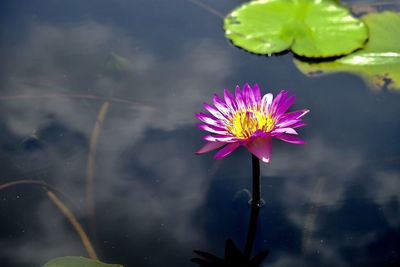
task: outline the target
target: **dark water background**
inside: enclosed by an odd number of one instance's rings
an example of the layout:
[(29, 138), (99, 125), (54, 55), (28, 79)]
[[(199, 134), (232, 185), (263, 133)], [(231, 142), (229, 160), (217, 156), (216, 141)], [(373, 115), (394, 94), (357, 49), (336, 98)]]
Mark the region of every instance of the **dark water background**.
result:
[[(295, 68), (292, 54), (267, 58), (247, 53), (231, 45), (223, 34), (221, 18), (187, 0), (166, 0), (64, 1), (59, 0), (9, 1), (0, 3), (0, 183), (24, 179), (43, 180), (63, 192), (65, 201), (87, 230), (90, 224), (85, 209), (85, 191), (90, 140), (101, 108), (109, 104), (97, 141), (94, 166), (96, 211), (94, 243), (100, 258), (106, 262), (142, 267), (165, 266), (192, 266), (193, 249), (201, 249), (223, 256), (225, 239), (230, 238), (243, 248), (250, 209), (244, 189), (251, 189), (251, 157), (245, 149), (240, 149), (223, 160), (215, 161), (211, 154), (197, 156), (192, 153), (203, 144), (194, 113), (202, 110), (202, 101), (209, 101), (213, 93), (245, 83), (259, 83), (264, 93), (288, 89), (298, 97), (293, 109), (308, 108), (312, 111), (305, 118), (308, 124), (300, 133), (309, 143), (303, 147), (275, 141), (271, 165), (262, 164), (263, 199), (267, 202), (261, 211), (255, 250), (271, 250), (264, 266), (278, 267), (293, 266), (400, 266), (400, 93), (371, 90), (359, 77), (344, 73), (308, 79)], [(52, 258), (69, 255), (87, 255), (78, 236), (41, 187), (22, 185), (0, 191), (0, 267), (40, 266)], [(243, 1), (219, 0), (203, 1), (225, 15)]]

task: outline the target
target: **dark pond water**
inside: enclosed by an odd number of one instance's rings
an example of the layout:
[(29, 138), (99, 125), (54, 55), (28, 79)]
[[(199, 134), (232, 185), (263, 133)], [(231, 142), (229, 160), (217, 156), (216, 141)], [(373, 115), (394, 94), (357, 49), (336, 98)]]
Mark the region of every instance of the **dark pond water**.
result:
[[(193, 152), (203, 144), (194, 113), (202, 110), (202, 101), (209, 101), (213, 93), (245, 83), (259, 83), (264, 93), (288, 89), (298, 97), (293, 109), (306, 108), (312, 110), (305, 119), (309, 125), (300, 131), (309, 144), (300, 146), (274, 141), (272, 162), (261, 166), (264, 205), (260, 211), (254, 251), (270, 250), (264, 265), (273, 267), (298, 266), (400, 266), (400, 94), (385, 90), (373, 91), (359, 77), (344, 73), (314, 78), (306, 77), (295, 67), (291, 53), (268, 58), (247, 53), (231, 45), (223, 35), (222, 18), (187, 0), (37, 1), (2, 1), (0, 5), (0, 160), (0, 183), (22, 180), (44, 181), (63, 193), (57, 194), (75, 215), (90, 235), (99, 258), (106, 262), (142, 267), (169, 266), (197, 266), (190, 262), (196, 248), (222, 257), (226, 240), (230, 237), (241, 250), (245, 245), (250, 209), (247, 190), (251, 190), (251, 156), (245, 149), (239, 149), (224, 160), (215, 161), (211, 154), (196, 156)], [(70, 255), (87, 255), (80, 239), (65, 217), (49, 198), (42, 186), (22, 184), (0, 190), (0, 267), (40, 266), (52, 258)], [(243, 1), (203, 1), (224, 15)], [(92, 191), (87, 192), (87, 179), (93, 181)]]

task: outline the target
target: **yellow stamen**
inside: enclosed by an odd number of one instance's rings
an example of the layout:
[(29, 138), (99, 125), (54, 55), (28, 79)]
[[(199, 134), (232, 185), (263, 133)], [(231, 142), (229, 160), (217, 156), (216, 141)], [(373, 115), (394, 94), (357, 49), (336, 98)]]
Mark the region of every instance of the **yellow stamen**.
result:
[(238, 110), (232, 117), (229, 122), (227, 126), (227, 130), (233, 135), (240, 138), (247, 138), (251, 137), (254, 132), (258, 130), (261, 130), (265, 132), (272, 130), (276, 122), (274, 118), (272, 118), (269, 114), (267, 115), (258, 110), (252, 109), (245, 109), (241, 110)]

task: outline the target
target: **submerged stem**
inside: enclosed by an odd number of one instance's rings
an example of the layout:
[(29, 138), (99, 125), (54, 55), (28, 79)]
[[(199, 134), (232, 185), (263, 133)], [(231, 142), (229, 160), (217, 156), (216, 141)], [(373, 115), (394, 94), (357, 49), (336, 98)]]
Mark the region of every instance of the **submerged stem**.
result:
[(102, 104), (100, 109), (91, 135), (90, 142), (90, 146), (88, 156), (87, 166), (86, 187), (86, 211), (89, 218), (90, 229), (94, 238), (95, 228), (95, 216), (96, 218), (95, 209), (95, 178), (94, 174), (95, 168), (95, 157), (97, 149), (97, 145), (101, 130), (102, 125), (105, 119), (110, 103), (107, 101)]
[(36, 180), (25, 179), (23, 180), (19, 180), (6, 183), (2, 184), (0, 184), (0, 190), (1, 190), (18, 185), (20, 185), (27, 184), (40, 186), (51, 189), (51, 190), (56, 191), (56, 189), (50, 185), (42, 181)]
[(224, 19), (225, 16), (220, 12), (204, 3), (202, 1), (196, 0), (189, 0), (187, 1), (191, 2), (196, 5), (202, 8), (208, 12), (222, 19)]
[(73, 203), (70, 198), (69, 198), (63, 193), (59, 190), (57, 189), (53, 186), (43, 181), (30, 179), (21, 179), (23, 180), (18, 180), (1, 184), (0, 185), (0, 190), (7, 189), (5, 188), (13, 187), (19, 185), (30, 185), (39, 186), (46, 190), (50, 190), (57, 193), (59, 195), (68, 200), (69, 204), (74, 206)]
[(81, 99), (112, 102), (118, 103), (125, 104), (135, 107), (140, 108), (151, 109), (153, 108), (142, 103), (127, 99), (118, 98), (84, 94), (62, 93), (41, 93), (39, 94), (33, 94), (11, 95), (0, 95), (0, 101), (11, 100), (21, 100), (25, 99), (29, 100), (33, 99), (60, 98), (68, 98)]
[(91, 243), (89, 238), (82, 226), (74, 215), (63, 203), (52, 191), (47, 190), (47, 194), (50, 199), (64, 215), (67, 218), (78, 234), (88, 254), (91, 259), (98, 260), (98, 258), (93, 246)]
[(93, 246), (88, 236), (79, 222), (75, 216), (60, 199), (53, 193), (56, 192), (61, 195), (63, 195), (59, 190), (48, 184), (43, 181), (24, 179), (26, 180), (21, 180), (5, 183), (0, 185), (0, 190), (1, 190), (19, 185), (32, 185), (41, 186), (46, 192), (49, 198), (57, 207), (63, 214), (66, 217), (80, 237), (83, 244), (87, 252), (89, 257), (92, 259), (99, 260)]

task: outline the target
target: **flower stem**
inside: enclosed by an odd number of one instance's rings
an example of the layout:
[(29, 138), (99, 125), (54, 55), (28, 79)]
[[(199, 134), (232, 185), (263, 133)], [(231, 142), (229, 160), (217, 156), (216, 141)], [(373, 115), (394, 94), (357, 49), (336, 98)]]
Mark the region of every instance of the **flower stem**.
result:
[(253, 176), (252, 183), (253, 183), (252, 188), (251, 210), (251, 212), (249, 223), (248, 230), (245, 247), (244, 254), (247, 260), (250, 260), (252, 253), (257, 227), (257, 223), (259, 214), (259, 210), (262, 205), (261, 193), (260, 170), (260, 161), (256, 156), (252, 155), (252, 172)]
[(261, 192), (260, 173), (260, 162), (258, 158), (256, 156), (252, 155), (252, 171), (253, 175), (252, 184), (253, 182), (252, 188), (253, 186), (252, 193), (252, 199), (251, 204), (254, 205), (260, 206), (262, 203), (261, 196)]
[(248, 230), (245, 247), (244, 250), (244, 255), (248, 261), (249, 260), (250, 260), (252, 255), (253, 247), (256, 235), (258, 219), (259, 216), (260, 206), (252, 203), (251, 207), (251, 211), (249, 223)]

